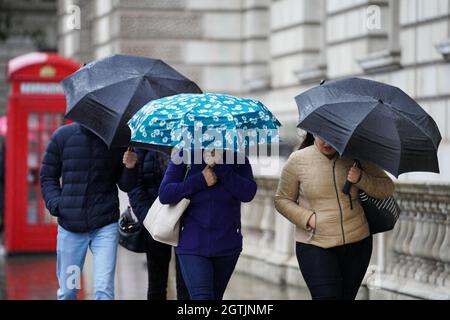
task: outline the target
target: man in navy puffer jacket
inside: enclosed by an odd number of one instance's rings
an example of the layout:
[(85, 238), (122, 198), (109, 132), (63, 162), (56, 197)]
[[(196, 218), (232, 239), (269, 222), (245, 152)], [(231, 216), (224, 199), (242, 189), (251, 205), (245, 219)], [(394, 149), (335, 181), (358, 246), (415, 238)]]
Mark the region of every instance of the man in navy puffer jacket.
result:
[[(88, 247), (92, 251), (94, 262), (94, 299), (114, 299), (114, 281), (118, 235), (119, 203), (117, 185), (125, 192), (131, 188), (127, 185), (127, 176), (135, 174), (135, 170), (125, 168), (122, 163), (125, 149), (108, 149), (105, 143), (98, 137), (90, 131), (76, 122), (59, 128), (52, 136), (47, 147), (42, 163), (41, 174), (41, 188), (46, 206), (52, 215), (58, 218), (57, 259), (57, 270), (59, 285), (57, 295), (58, 299), (77, 299), (77, 293), (80, 288), (80, 276)], [(137, 156), (133, 153), (127, 153), (128, 163), (137, 162)]]

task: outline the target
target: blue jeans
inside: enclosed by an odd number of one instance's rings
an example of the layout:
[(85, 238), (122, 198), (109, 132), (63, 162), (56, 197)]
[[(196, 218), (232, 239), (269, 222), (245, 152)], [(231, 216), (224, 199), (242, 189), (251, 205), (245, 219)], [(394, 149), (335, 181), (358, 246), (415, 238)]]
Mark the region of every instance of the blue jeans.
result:
[(239, 254), (229, 256), (213, 257), (206, 257), (194, 255), (188, 255), (180, 254), (178, 257), (182, 274), (191, 299), (194, 300), (222, 300), (224, 293), (235, 267), (239, 257)]
[(93, 255), (94, 281), (94, 300), (114, 300), (114, 282), (118, 240), (119, 236), (117, 223), (113, 223), (88, 233), (76, 233), (68, 231), (58, 225), (57, 248), (57, 274), (59, 285), (57, 296), (58, 300), (75, 300), (81, 285), (81, 275), (87, 251), (89, 247)]

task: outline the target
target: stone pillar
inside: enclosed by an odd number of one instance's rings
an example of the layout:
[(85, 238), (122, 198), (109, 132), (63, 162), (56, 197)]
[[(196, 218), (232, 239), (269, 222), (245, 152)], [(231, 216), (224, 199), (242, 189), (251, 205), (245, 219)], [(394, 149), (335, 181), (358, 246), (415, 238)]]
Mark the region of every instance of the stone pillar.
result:
[(294, 70), (296, 76), (301, 84), (318, 84), (322, 80), (327, 79), (326, 70), (326, 64), (327, 28), (326, 19), (327, 15), (326, 6), (326, 0), (318, 0), (316, 5), (319, 7), (320, 14), (319, 18), (320, 26), (319, 33), (320, 31), (319, 44), (319, 52), (316, 59), (307, 65)]
[[(389, 0), (387, 9), (388, 20), (384, 21), (380, 19), (380, 23), (382, 22), (387, 23), (387, 38), (386, 46), (376, 51), (370, 53), (358, 61), (360, 65), (366, 73), (375, 73), (395, 70), (400, 68), (401, 51), (400, 46), (400, 28), (399, 19), (400, 1), (396, 0)], [(373, 15), (376, 15), (379, 11), (380, 15), (382, 13), (381, 9), (376, 9), (378, 6), (372, 6), (372, 10), (370, 6), (366, 9), (367, 13), (366, 16), (368, 27), (370, 26), (370, 19), (374, 19)]]
[(270, 60), (269, 43), (269, 36), (270, 22), (269, 18), (270, 0), (244, 0), (242, 15), (242, 47), (243, 79), (243, 91), (250, 91), (267, 90), (270, 85), (269, 58)]
[[(162, 59), (199, 84), (205, 91), (230, 92), (240, 92), (244, 90), (244, 79), (252, 81), (262, 75), (267, 78), (267, 74), (264, 70), (267, 60), (265, 56), (264, 37), (267, 20), (264, 16), (267, 12), (267, 3), (250, 1), (238, 0), (222, 2), (207, 0), (97, 0), (93, 1), (75, 0), (60, 1), (60, 52), (70, 57), (74, 57), (84, 60), (95, 59), (116, 53), (139, 55)], [(69, 18), (63, 14), (74, 4), (81, 9), (81, 30), (68, 30), (67, 23)], [(243, 41), (244, 23), (246, 32), (246, 41)], [(249, 75), (244, 78), (243, 73)]]
[(386, 48), (388, 37), (388, 12), (387, 1), (381, 1), (367, 0), (363, 1), (353, 0), (349, 1), (327, 0), (327, 54), (328, 76), (332, 78), (362, 73), (362, 68), (357, 62), (367, 57), (370, 52), (375, 52)]
[(271, 82), (273, 89), (296, 85), (298, 80), (294, 72), (312, 65), (316, 65), (320, 56), (321, 38), (322, 1), (312, 0), (297, 1), (295, 0), (282, 0), (278, 1), (272, 1), (271, 8), (271, 30), (270, 41), (271, 63)]
[(58, 50), (61, 55), (79, 60), (82, 63), (88, 63), (93, 57), (91, 46), (91, 40), (92, 32), (91, 21), (94, 14), (93, 9), (93, 2), (86, 0), (58, 0), (58, 18), (59, 22), (58, 27)]
[(190, 12), (199, 15), (199, 23), (200, 33), (196, 39), (188, 42), (185, 54), (185, 63), (192, 66), (197, 66), (201, 73), (200, 84), (205, 91), (210, 91), (237, 93), (241, 92), (243, 87), (243, 70), (242, 66), (243, 56), (242, 44), (243, 24), (242, 13), (244, 0), (223, 1), (203, 0), (188, 0), (186, 3), (186, 9)]
[[(445, 49), (445, 44), (450, 37), (450, 5), (449, 1), (400, 0), (400, 45), (402, 49), (401, 58), (401, 64), (404, 71), (398, 71), (397, 75), (391, 78), (396, 80), (394, 84), (404, 88), (435, 120), (443, 136), (443, 140), (440, 146), (439, 163), (445, 163), (449, 161), (448, 155), (450, 136), (450, 119), (448, 115), (450, 96), (450, 64), (445, 59), (445, 51), (439, 51)], [(441, 165), (441, 175), (427, 175), (415, 173), (405, 175), (404, 179), (409, 179), (417, 181), (434, 180), (449, 181), (450, 173), (450, 167)], [(440, 48), (439, 44), (443, 43), (444, 47)]]
[(55, 51), (57, 46), (57, 20), (56, 13), (57, 11), (56, 0), (50, 1), (36, 0), (32, 2), (23, 0), (2, 0), (1, 3), (0, 16), (1, 32), (2, 36), (0, 39), (0, 114), (4, 113), (9, 92), (9, 88), (6, 77), (6, 66), (8, 61), (13, 58), (27, 53), (40, 50), (51, 51)]
[(202, 83), (202, 75), (201, 68), (189, 61), (192, 44), (203, 36), (202, 12), (187, 10), (187, 0), (173, 0), (167, 1), (161, 0), (153, 1), (131, 0), (120, 0), (115, 3), (111, 25), (117, 25), (117, 30), (113, 30), (117, 34), (110, 45), (113, 50), (126, 54), (140, 55), (163, 60), (193, 80)]

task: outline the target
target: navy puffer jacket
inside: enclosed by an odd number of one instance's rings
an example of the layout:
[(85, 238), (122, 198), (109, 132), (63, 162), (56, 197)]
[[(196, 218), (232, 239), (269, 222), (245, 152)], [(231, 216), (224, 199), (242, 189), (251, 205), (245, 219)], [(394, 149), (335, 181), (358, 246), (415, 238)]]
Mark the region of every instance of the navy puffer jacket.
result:
[(134, 186), (128, 194), (131, 206), (138, 220), (142, 223), (149, 209), (158, 195), (159, 187), (164, 175), (164, 172), (170, 159), (169, 157), (160, 153), (154, 151), (141, 149), (135, 149), (138, 156), (137, 173), (134, 175), (128, 174), (127, 184), (129, 187)]
[(58, 217), (58, 222), (61, 227), (73, 232), (88, 232), (117, 221), (119, 217), (119, 203), (117, 185), (125, 192), (129, 190), (125, 177), (127, 169), (122, 165), (122, 159), (125, 149), (108, 149), (105, 143), (93, 133), (76, 123), (60, 127), (52, 136), (43, 159), (40, 177), (42, 193), (47, 207), (52, 215)]

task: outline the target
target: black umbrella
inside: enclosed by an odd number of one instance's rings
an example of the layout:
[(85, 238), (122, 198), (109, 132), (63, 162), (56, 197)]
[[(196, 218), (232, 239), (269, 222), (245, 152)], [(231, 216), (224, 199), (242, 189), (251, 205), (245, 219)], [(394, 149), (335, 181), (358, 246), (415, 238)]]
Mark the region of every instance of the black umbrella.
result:
[(99, 136), (108, 146), (129, 146), (131, 133), (126, 123), (143, 105), (151, 100), (181, 93), (201, 93), (201, 89), (193, 82), (162, 61), (143, 57), (124, 55), (113, 55), (93, 62), (86, 65), (79, 70), (62, 81), (62, 85), (67, 99), (66, 117), (83, 125)]
[(415, 101), (400, 89), (383, 83), (357, 78), (348, 79), (326, 82), (299, 95), (295, 98), (300, 116), (298, 127), (319, 136), (326, 141), (342, 155), (348, 155), (357, 159), (369, 161), (379, 166), (397, 177), (404, 172), (423, 171), (439, 173), (437, 150), (441, 139), (441, 135), (435, 122)]

